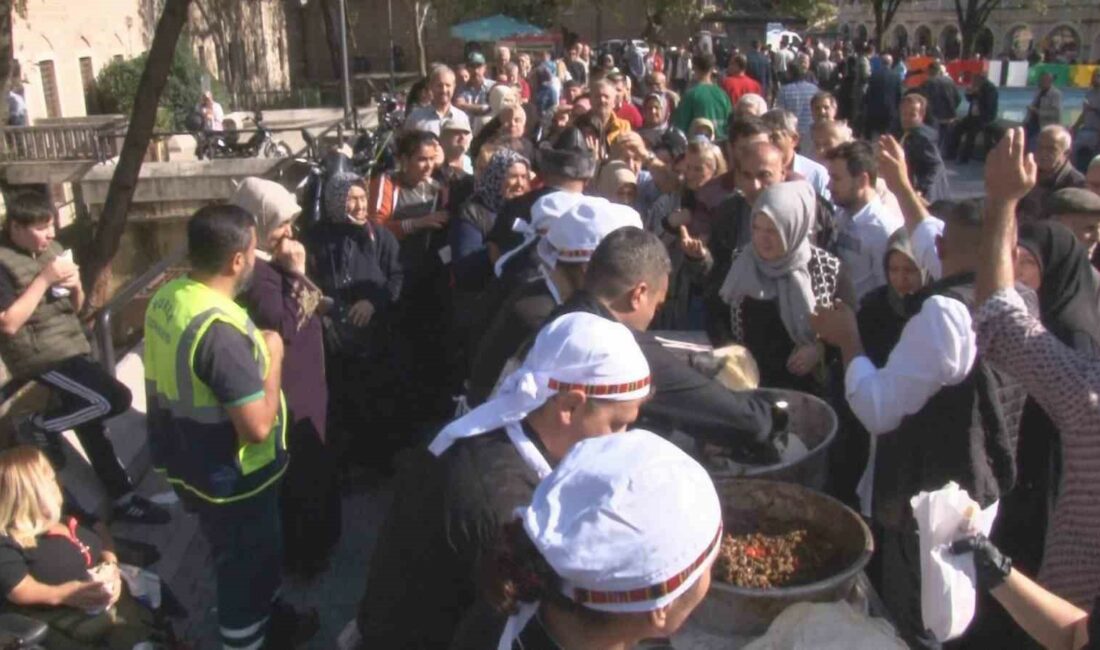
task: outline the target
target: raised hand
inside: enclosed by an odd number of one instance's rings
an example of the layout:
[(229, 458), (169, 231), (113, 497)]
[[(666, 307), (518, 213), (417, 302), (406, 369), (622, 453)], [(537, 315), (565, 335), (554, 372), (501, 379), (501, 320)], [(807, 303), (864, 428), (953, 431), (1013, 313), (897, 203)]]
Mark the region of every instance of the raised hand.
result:
[(879, 176), (882, 177), (888, 188), (893, 193), (898, 194), (910, 184), (907, 164), (903, 147), (892, 135), (882, 135), (878, 141), (878, 152), (876, 156)]
[(1025, 196), (1036, 185), (1037, 169), (1033, 156), (1025, 151), (1025, 137), (1023, 128), (1013, 128), (1008, 130), (994, 149), (987, 157), (985, 165), (985, 184), (988, 197), (994, 200), (1016, 202)]

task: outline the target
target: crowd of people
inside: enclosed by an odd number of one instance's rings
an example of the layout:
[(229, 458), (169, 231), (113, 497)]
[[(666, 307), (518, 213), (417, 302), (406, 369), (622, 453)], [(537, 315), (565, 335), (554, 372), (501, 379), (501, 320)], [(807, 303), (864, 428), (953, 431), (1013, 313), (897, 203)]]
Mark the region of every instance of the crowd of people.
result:
[[(413, 89), (395, 146), (397, 169), (368, 178), (336, 171), (324, 182), (322, 219), (301, 228), (297, 197), (272, 180), (245, 179), (228, 204), (201, 208), (186, 224), (190, 271), (157, 290), (146, 313), (144, 353), (148, 426), (153, 462), (198, 519), (217, 573), (217, 622), (224, 648), (293, 647), (317, 632), (317, 613), (295, 611), (279, 599), (283, 572), (311, 580), (324, 572), (341, 534), (341, 492), (350, 482), (390, 477), (395, 496), (366, 565), (366, 591), (342, 644), (366, 648), (618, 648), (674, 633), (705, 594), (722, 527), (718, 498), (704, 468), (665, 439), (675, 432), (732, 448), (759, 463), (778, 459), (787, 426), (765, 391), (729, 391), (696, 359), (675, 355), (654, 333), (705, 331), (713, 346), (739, 345), (756, 361), (760, 387), (799, 390), (827, 401), (839, 415), (838, 438), (829, 450), (829, 493), (863, 512), (877, 536), (874, 580), (900, 635), (913, 647), (938, 647), (921, 616), (920, 551), (909, 498), (954, 480), (982, 506), (1000, 504), (991, 538), (966, 538), (955, 550), (974, 555), (985, 597), (964, 642), (975, 648), (1020, 647), (1027, 634), (1050, 646), (1078, 648), (1100, 589), (1095, 443), (1100, 337), (1100, 156), (1076, 170), (1072, 137), (1098, 126), (1091, 115), (1070, 130), (1058, 123), (988, 135), (982, 131), (996, 113), (996, 89), (976, 75), (968, 115), (956, 123), (959, 90), (935, 65), (929, 82), (906, 92), (893, 58), (845, 43), (733, 52), (724, 75), (706, 47), (643, 53), (631, 44), (618, 62), (574, 42), (563, 55), (472, 51), (459, 66), (438, 65)], [(169, 512), (136, 494), (104, 434), (103, 421), (129, 407), (130, 393), (92, 361), (76, 315), (84, 301), (76, 266), (55, 241), (52, 210), (41, 195), (11, 196), (0, 248), (0, 354), (15, 377), (48, 384), (59, 400), (20, 425), (21, 438), (36, 445), (0, 453), (0, 584), (10, 604), (31, 609), (117, 607), (125, 592), (115, 573), (88, 583), (93, 568), (118, 565), (106, 527), (63, 497), (52, 469), (65, 462), (59, 432), (73, 427), (114, 503), (113, 517), (164, 524)], [(986, 136), (985, 201), (953, 200), (943, 159), (945, 146), (973, 156), (975, 135)]]

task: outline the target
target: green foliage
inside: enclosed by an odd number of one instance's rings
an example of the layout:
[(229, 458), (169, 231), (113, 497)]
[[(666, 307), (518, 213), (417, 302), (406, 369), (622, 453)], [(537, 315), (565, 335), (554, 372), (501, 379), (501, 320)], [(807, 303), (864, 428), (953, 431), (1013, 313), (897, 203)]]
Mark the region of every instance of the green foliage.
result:
[(774, 0), (772, 4), (776, 11), (782, 14), (806, 19), (807, 25), (811, 28), (823, 26), (836, 18), (839, 3), (834, 0)]
[[(159, 104), (155, 129), (163, 131), (182, 130), (185, 119), (198, 103), (202, 90), (202, 81), (204, 70), (192, 54), (188, 44), (181, 40), (176, 50), (171, 70)], [(99, 98), (99, 106), (102, 113), (118, 113), (130, 116), (148, 54), (142, 54), (132, 59), (112, 62), (101, 70), (96, 81), (96, 87)], [(225, 102), (225, 92), (221, 85), (212, 79), (212, 91), (219, 102)]]

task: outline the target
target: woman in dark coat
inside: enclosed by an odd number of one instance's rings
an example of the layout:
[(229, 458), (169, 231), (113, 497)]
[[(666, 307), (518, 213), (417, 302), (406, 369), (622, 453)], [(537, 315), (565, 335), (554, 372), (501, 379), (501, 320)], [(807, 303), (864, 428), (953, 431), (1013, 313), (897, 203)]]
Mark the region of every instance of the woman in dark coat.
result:
[(395, 444), (395, 408), (401, 391), (392, 358), (391, 329), (394, 307), (402, 291), (403, 276), (397, 239), (388, 229), (372, 224), (368, 218), (366, 189), (361, 177), (349, 172), (332, 175), (324, 189), (324, 220), (312, 229), (307, 242), (309, 273), (330, 305), (324, 315), (325, 352), (328, 385), (332, 402), (333, 436), (338, 456), (343, 463), (355, 458), (383, 469)]
[(326, 440), (328, 396), (326, 388), (321, 322), (317, 312), (322, 292), (305, 276), (306, 258), (304, 246), (293, 239), (292, 223), (301, 211), (292, 194), (275, 182), (250, 177), (241, 183), (231, 202), (253, 214), (257, 223), (257, 257), (252, 282), (239, 299), (258, 327), (278, 332), (284, 341), (283, 390), (292, 423), (288, 430), (288, 445), (292, 459), (283, 481), (281, 498), (286, 566), (290, 573), (310, 578), (322, 572), (341, 532), (340, 496), (334, 477), (334, 459)]

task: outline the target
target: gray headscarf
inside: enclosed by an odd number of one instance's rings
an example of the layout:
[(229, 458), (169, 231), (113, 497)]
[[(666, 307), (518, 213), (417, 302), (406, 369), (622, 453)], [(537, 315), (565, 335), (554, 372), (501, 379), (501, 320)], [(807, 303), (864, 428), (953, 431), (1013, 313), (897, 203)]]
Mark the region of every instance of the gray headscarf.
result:
[(736, 258), (720, 290), (720, 297), (731, 305), (745, 296), (760, 300), (776, 300), (782, 321), (792, 340), (798, 345), (813, 343), (817, 339), (809, 324), (809, 316), (815, 310), (816, 302), (808, 268), (813, 248), (809, 241), (815, 213), (815, 196), (813, 188), (804, 180), (776, 184), (764, 190), (753, 207), (751, 215), (765, 214), (777, 227), (786, 249), (782, 257), (773, 261), (766, 261), (760, 258), (754, 246), (750, 246)]
[(481, 173), (475, 177), (475, 185), (474, 194), (480, 200), (482, 204), (495, 214), (499, 211), (505, 201), (501, 192), (509, 170), (516, 163), (524, 164), (530, 170), (531, 165), (527, 158), (511, 149), (503, 148), (493, 153), (487, 165)]
[[(889, 261), (892, 253), (898, 252), (910, 259), (920, 272), (922, 287), (927, 286), (930, 280), (930, 274), (926, 269), (922, 268), (918, 260), (906, 228), (902, 227), (897, 229), (889, 238), (886, 252), (883, 261), (887, 278), (889, 274)], [(911, 315), (907, 308), (905, 298), (887, 282), (887, 296), (890, 307), (898, 316), (908, 319)]]
[(331, 176), (326, 183), (324, 189), (324, 220), (336, 223), (351, 223), (347, 210), (347, 195), (353, 185), (363, 185), (363, 177), (350, 172), (339, 172)]

